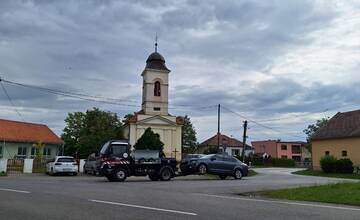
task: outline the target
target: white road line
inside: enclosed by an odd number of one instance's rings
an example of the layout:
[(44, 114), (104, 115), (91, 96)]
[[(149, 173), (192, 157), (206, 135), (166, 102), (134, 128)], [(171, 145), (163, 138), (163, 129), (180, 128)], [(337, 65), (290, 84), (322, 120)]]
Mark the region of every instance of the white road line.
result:
[(312, 207), (325, 208), (334, 209), (345, 210), (356, 211), (360, 211), (360, 208), (344, 207), (339, 206), (325, 205), (309, 203), (291, 202), (281, 201), (271, 200), (255, 199), (239, 197), (225, 196), (216, 195), (208, 194), (194, 193), (194, 195), (197, 195), (211, 197), (227, 199), (239, 200), (248, 201), (258, 202), (271, 203), (283, 204), (288, 205), (292, 205), (305, 206)]
[(90, 200), (88, 201), (99, 203), (115, 205), (122, 206), (137, 208), (144, 209), (152, 210), (157, 211), (167, 212), (180, 214), (196, 216), (198, 214), (194, 213), (181, 211), (166, 209), (157, 208), (144, 206), (129, 204), (114, 202), (98, 200)]
[(14, 189), (0, 188), (0, 191), (17, 192), (18, 193), (31, 193), (28, 191), (16, 190)]

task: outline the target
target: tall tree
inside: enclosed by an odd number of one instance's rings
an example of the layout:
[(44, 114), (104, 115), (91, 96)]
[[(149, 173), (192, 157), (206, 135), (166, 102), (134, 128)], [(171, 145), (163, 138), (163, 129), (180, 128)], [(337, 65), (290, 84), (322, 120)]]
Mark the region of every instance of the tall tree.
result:
[(194, 127), (189, 117), (190, 116), (185, 115), (185, 116), (183, 119), (184, 125), (183, 123), (182, 132), (182, 143), (183, 147), (182, 151), (185, 153), (195, 153), (196, 151), (197, 145), (197, 141), (196, 132)]
[(150, 127), (146, 129), (143, 135), (139, 138), (137, 142), (134, 146), (135, 149), (140, 150), (145, 149), (154, 150), (158, 150), (163, 151), (164, 142), (161, 142), (159, 134), (153, 132), (151, 128)]
[(329, 118), (323, 118), (321, 119), (316, 121), (316, 123), (308, 125), (308, 127), (302, 131), (307, 135), (307, 140), (310, 141), (311, 137), (321, 128), (325, 125), (326, 125), (329, 120)]
[(88, 110), (84, 113), (80, 112), (69, 113), (65, 120), (66, 126), (63, 131), (62, 138), (65, 143), (65, 153), (68, 155), (73, 155), (78, 151), (79, 156), (83, 158), (94, 152), (98, 152), (100, 149), (102, 144), (107, 141), (111, 139), (118, 139), (123, 138), (122, 128), (122, 124), (118, 117), (115, 113), (100, 110), (97, 108), (93, 108), (92, 110)]
[(307, 135), (307, 143), (305, 147), (311, 152), (312, 152), (312, 146), (310, 140), (313, 135), (321, 128), (326, 125), (329, 120), (329, 118), (323, 118), (321, 119), (316, 121), (316, 123), (308, 125), (308, 127), (302, 131)]

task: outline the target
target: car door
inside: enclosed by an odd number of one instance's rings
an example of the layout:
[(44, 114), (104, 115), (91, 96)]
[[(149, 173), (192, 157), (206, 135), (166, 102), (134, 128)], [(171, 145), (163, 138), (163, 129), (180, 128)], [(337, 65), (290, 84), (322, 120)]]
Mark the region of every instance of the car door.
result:
[(228, 174), (232, 174), (235, 168), (236, 164), (235, 162), (236, 160), (230, 156), (226, 155), (224, 155), (223, 160), (223, 169), (224, 167), (223, 171)]
[(210, 160), (208, 167), (209, 167), (209, 171), (212, 173), (223, 173), (224, 165), (223, 156), (221, 155), (214, 155)]

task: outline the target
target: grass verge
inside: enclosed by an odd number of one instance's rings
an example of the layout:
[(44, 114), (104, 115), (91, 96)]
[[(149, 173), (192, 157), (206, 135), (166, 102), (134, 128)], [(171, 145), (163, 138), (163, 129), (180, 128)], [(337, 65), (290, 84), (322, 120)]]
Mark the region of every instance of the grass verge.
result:
[(249, 169), (248, 174), (248, 176), (254, 176), (258, 174), (257, 172), (251, 169)]
[(293, 172), (293, 174), (303, 175), (312, 176), (316, 176), (329, 177), (336, 178), (353, 179), (360, 179), (360, 174), (356, 174), (356, 173), (351, 174), (333, 173), (325, 173), (321, 171), (317, 171), (311, 170), (307, 169), (309, 170), (304, 170)]
[(360, 206), (360, 183), (337, 183), (339, 184), (322, 185), (320, 186), (304, 187), (292, 189), (286, 189), (270, 191), (265, 192), (261, 193), (261, 195), (272, 198), (281, 199), (294, 200), (309, 201), (316, 202), (331, 203), (351, 205)]

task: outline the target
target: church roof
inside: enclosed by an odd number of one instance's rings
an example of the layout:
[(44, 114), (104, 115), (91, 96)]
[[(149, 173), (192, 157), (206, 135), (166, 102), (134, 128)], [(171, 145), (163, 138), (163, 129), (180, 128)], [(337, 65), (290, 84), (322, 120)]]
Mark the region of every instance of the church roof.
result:
[(152, 52), (154, 53), (150, 54), (146, 61), (146, 68), (161, 70), (171, 71), (166, 67), (165, 63), (165, 60), (163, 56), (160, 53), (156, 52)]

